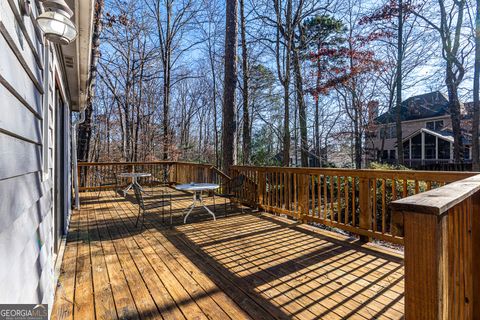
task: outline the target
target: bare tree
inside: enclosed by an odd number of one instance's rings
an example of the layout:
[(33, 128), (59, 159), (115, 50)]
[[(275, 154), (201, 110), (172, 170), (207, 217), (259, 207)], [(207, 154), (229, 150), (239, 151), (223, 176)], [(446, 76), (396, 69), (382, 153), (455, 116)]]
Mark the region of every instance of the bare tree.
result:
[(162, 67), (163, 83), (163, 132), (164, 136), (163, 151), (163, 160), (169, 159), (169, 150), (172, 138), (171, 135), (172, 132), (170, 124), (171, 90), (177, 80), (172, 80), (172, 72), (176, 63), (184, 53), (189, 51), (193, 47), (199, 43), (197, 41), (193, 41), (186, 46), (182, 46), (181, 41), (187, 30), (197, 12), (194, 0), (179, 1), (173, 0), (156, 0), (152, 2), (148, 1), (145, 2), (149, 8), (154, 17), (156, 25), (156, 35), (158, 38), (158, 47), (160, 54)]
[(223, 149), (223, 167), (224, 171), (229, 172), (230, 168), (234, 163), (236, 158), (236, 132), (237, 132), (235, 95), (237, 78), (237, 49), (238, 27), (237, 4), (237, 0), (226, 0), (226, 17), (225, 40), (225, 61), (224, 84), (223, 111), (223, 129), (222, 133)]
[(474, 104), (472, 136), (472, 148), (473, 170), (478, 172), (480, 169), (480, 159), (479, 142), (480, 110), (480, 0), (476, 0), (475, 30), (475, 58), (474, 73), (473, 96)]
[(403, 91), (402, 82), (403, 73), (402, 67), (404, 55), (403, 50), (404, 43), (403, 42), (403, 28), (404, 21), (403, 4), (403, 0), (398, 0), (398, 16), (397, 39), (397, 58), (396, 81), (396, 101), (395, 112), (397, 144), (397, 164), (402, 165), (404, 164), (403, 139), (402, 136), (402, 89)]
[(300, 51), (301, 49), (306, 47), (305, 41), (306, 40), (302, 26), (301, 21), (297, 21), (295, 26), (298, 30), (298, 44), (293, 43), (292, 47), (293, 51), (293, 66), (295, 78), (295, 92), (299, 116), (300, 138), (301, 167), (309, 167), (309, 148), (308, 143), (307, 120), (306, 104), (304, 97), (303, 79), (301, 62)]
[(430, 27), (437, 31), (442, 45), (442, 57), (445, 63), (445, 83), (448, 91), (449, 103), (449, 109), (451, 118), (454, 143), (454, 159), (456, 163), (463, 162), (463, 147), (461, 127), (461, 103), (459, 97), (459, 87), (464, 79), (466, 71), (465, 66), (466, 62), (466, 58), (470, 50), (468, 42), (464, 41), (462, 33), (464, 26), (464, 19), (466, 7), (466, 0), (450, 1), (442, 0), (438, 0), (438, 5), (433, 9), (435, 13), (431, 18), (424, 13), (427, 10), (418, 10), (413, 12), (418, 16)]
[(92, 54), (92, 60), (90, 74), (90, 86), (89, 95), (87, 101), (87, 106), (85, 110), (85, 121), (79, 125), (78, 132), (78, 140), (77, 155), (79, 160), (84, 161), (88, 161), (89, 159), (91, 137), (92, 135), (92, 125), (93, 103), (95, 91), (95, 83), (97, 75), (97, 66), (100, 53), (99, 49), (100, 43), (100, 37), (102, 30), (102, 19), (104, 4), (104, 0), (95, 0), (94, 22), (94, 30), (92, 40), (93, 45)]
[(248, 55), (248, 51), (246, 37), (246, 26), (245, 7), (244, 0), (240, 0), (240, 15), (241, 37), (242, 59), (242, 68), (243, 78), (242, 95), (243, 117), (242, 143), (243, 161), (244, 164), (249, 164), (250, 162), (251, 145), (250, 124), (249, 97), (249, 74)]

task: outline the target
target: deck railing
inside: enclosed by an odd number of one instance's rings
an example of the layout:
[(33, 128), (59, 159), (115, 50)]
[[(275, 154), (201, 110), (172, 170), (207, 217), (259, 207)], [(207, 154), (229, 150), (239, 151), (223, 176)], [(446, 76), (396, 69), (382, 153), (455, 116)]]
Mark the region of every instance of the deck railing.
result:
[(385, 170), (364, 170), (342, 169), (309, 168), (261, 167), (234, 166), (231, 173), (232, 178), (241, 174), (246, 177), (244, 188), (238, 192), (237, 197), (243, 202), (270, 212), (284, 214), (306, 222), (312, 222), (340, 229), (359, 235), (364, 239), (373, 238), (403, 245), (403, 221), (399, 221), (393, 216), (389, 204), (393, 201), (443, 186), (448, 183), (472, 176), (472, 173), (460, 172), (401, 171)]
[(399, 219), (404, 221), (405, 263), (405, 319), (480, 319), (480, 174), (434, 190), (393, 202), (392, 207)]
[(301, 168), (233, 166), (229, 177), (211, 165), (162, 161), (141, 163), (79, 163), (80, 190), (98, 190), (99, 186), (95, 177), (108, 172), (147, 172), (153, 175), (141, 183), (169, 182), (173, 183), (210, 182), (223, 185), (235, 177), (242, 176), (243, 187), (235, 190), (237, 201), (274, 213), (284, 214), (304, 222), (312, 222), (344, 230), (360, 236), (365, 240), (372, 238), (404, 245), (405, 269), (405, 319), (480, 319), (480, 176), (470, 172), (451, 172)]
[[(444, 172), (393, 170), (365, 170), (343, 169), (233, 166), (229, 176), (209, 164), (168, 161), (156, 162), (138, 162), (78, 163), (78, 169), (80, 180), (79, 191), (94, 190), (113, 187), (109, 186), (102, 187), (100, 178), (113, 174), (118, 175), (123, 172), (144, 172), (151, 173), (150, 177), (142, 178), (141, 184), (202, 182), (217, 183), (224, 187), (231, 178), (242, 175), (245, 179), (242, 188), (235, 190), (237, 199), (244, 204), (274, 213), (283, 214), (305, 222), (316, 223), (346, 231), (361, 236), (365, 241), (371, 238), (404, 245), (403, 230), (403, 219), (397, 215), (393, 215), (390, 202), (441, 187), (452, 182), (470, 177), (474, 173), (464, 172)], [(130, 180), (119, 178), (119, 187), (125, 186)]]
[[(182, 162), (168, 161), (158, 161), (156, 162), (100, 162), (96, 163), (88, 162), (84, 162), (78, 163), (79, 191), (93, 191), (101, 189), (112, 189), (125, 186), (130, 182), (128, 178), (123, 179), (119, 178), (121, 173), (135, 172), (150, 173), (150, 177), (141, 178), (141, 183), (147, 185), (152, 185), (160, 183), (188, 183), (193, 182), (216, 183), (222, 186), (231, 178), (229, 177), (212, 165)], [(102, 179), (113, 177), (111, 176), (117, 176), (118, 185), (114, 185), (102, 186)]]

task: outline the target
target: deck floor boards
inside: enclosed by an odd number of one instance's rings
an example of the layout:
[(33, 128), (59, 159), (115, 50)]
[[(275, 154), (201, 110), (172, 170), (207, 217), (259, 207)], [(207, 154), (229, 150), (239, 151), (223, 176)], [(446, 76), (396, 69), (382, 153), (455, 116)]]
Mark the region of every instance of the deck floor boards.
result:
[[(352, 239), (269, 214), (245, 212), (235, 209), (225, 217), (223, 199), (216, 199), (217, 222), (201, 209), (194, 209), (187, 224), (181, 223), (181, 212), (191, 204), (192, 199), (189, 194), (169, 189), (172, 194), (172, 204), (175, 224), (173, 228), (162, 222), (161, 209), (147, 213), (143, 228), (135, 226), (138, 210), (130, 195), (123, 199), (112, 191), (103, 191), (99, 198), (95, 192), (82, 193), (82, 209), (73, 213), (51, 319), (280, 319), (404, 319), (404, 274), (403, 259), (398, 255), (357, 243)], [(212, 197), (205, 201), (213, 210)]]

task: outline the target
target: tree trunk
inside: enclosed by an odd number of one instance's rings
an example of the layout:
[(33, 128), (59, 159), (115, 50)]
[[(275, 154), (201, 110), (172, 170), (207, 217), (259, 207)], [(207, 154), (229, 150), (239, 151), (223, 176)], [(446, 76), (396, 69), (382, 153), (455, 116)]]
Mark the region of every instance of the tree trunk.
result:
[(251, 139), (250, 132), (249, 100), (249, 76), (248, 59), (248, 55), (246, 39), (246, 29), (244, 9), (244, 0), (240, 0), (240, 8), (241, 30), (241, 34), (242, 38), (241, 42), (242, 50), (242, 60), (243, 82), (243, 130), (242, 134), (243, 164), (250, 164)]
[(223, 111), (223, 130), (222, 134), (223, 146), (223, 170), (228, 174), (236, 158), (236, 132), (237, 128), (236, 119), (236, 114), (235, 95), (237, 76), (237, 35), (238, 31), (237, 8), (237, 0), (226, 0), (226, 19), (225, 54), (224, 92)]
[(315, 97), (315, 131), (314, 129), (315, 135), (315, 166), (322, 166), (321, 154), (320, 147), (320, 135), (319, 124), (320, 126), (319, 119), (319, 96)]
[(92, 129), (93, 102), (95, 93), (95, 87), (97, 72), (98, 59), (100, 55), (99, 47), (100, 45), (100, 35), (102, 31), (102, 25), (101, 21), (103, 13), (104, 4), (104, 0), (97, 0), (95, 4), (95, 13), (94, 11), (95, 19), (94, 30), (92, 39), (93, 49), (92, 60), (90, 72), (90, 89), (88, 93), (87, 106), (85, 110), (85, 119), (84, 123), (80, 124), (78, 130), (78, 135), (77, 156), (80, 161), (88, 161)]
[(300, 140), (301, 158), (301, 167), (308, 167), (308, 153), (309, 155), (308, 145), (306, 112), (306, 108), (304, 99), (303, 86), (303, 80), (301, 72), (300, 58), (299, 57), (298, 48), (294, 48), (293, 53), (295, 80), (296, 95), (299, 113)]
[(402, 136), (402, 121), (401, 117), (402, 101), (402, 73), (403, 51), (403, 1), (399, 0), (398, 3), (399, 8), (398, 19), (398, 25), (397, 60), (396, 83), (396, 125), (397, 147), (397, 165), (404, 165), (403, 139)]
[[(284, 118), (283, 147), (283, 151), (282, 162), (283, 166), (290, 166), (290, 160), (291, 134), (290, 131), (290, 106), (289, 102), (290, 96), (290, 88), (291, 56), (293, 41), (292, 8), (292, 0), (287, 0), (286, 4), (285, 23), (282, 22), (282, 10), (280, 0), (274, 0), (274, 6), (276, 17), (276, 42), (275, 46), (276, 52), (276, 61), (278, 76), (283, 87), (284, 91)], [(285, 52), (285, 58), (283, 61), (283, 67), (280, 60), (282, 52)], [(284, 46), (284, 51), (279, 47), (282, 45)], [(280, 40), (280, 34), (283, 38), (283, 41)]]
[(474, 105), (473, 110), (472, 147), (472, 151), (473, 171), (480, 171), (480, 161), (479, 138), (480, 112), (480, 44), (480, 0), (476, 0), (476, 13), (475, 44), (475, 59), (474, 76), (473, 95)]
[(163, 142), (164, 140), (163, 147), (163, 159), (168, 161), (169, 154), (170, 140), (169, 133), (170, 135), (169, 125), (169, 121), (170, 87), (170, 73), (168, 65), (169, 61), (164, 65), (164, 72), (163, 105)]
[(354, 152), (355, 168), (357, 169), (361, 169), (362, 167), (362, 143), (360, 127), (360, 116), (359, 111), (356, 106), (354, 109), (355, 118), (354, 125)]
[(84, 162), (88, 161), (88, 159), (90, 148), (90, 144), (92, 132), (92, 122), (93, 106), (89, 103), (85, 110), (85, 121), (79, 125), (78, 130), (78, 137), (77, 156), (78, 160)]
[[(289, 96), (290, 95), (289, 90), (289, 85), (284, 85), (284, 126), (283, 149), (283, 157), (282, 161), (284, 166), (288, 167), (290, 164), (290, 150), (291, 140), (290, 142), (291, 137), (289, 124), (290, 120)], [(289, 62), (290, 58), (288, 57), (288, 65), (290, 64)], [(289, 56), (288, 52), (287, 56)]]
[(452, 127), (454, 142), (454, 161), (457, 165), (463, 162), (463, 146), (461, 130), (461, 126), (460, 103), (458, 95), (458, 88), (456, 83), (454, 79), (453, 66), (451, 61), (447, 59), (446, 83), (448, 92), (449, 100), (449, 109), (451, 117)]

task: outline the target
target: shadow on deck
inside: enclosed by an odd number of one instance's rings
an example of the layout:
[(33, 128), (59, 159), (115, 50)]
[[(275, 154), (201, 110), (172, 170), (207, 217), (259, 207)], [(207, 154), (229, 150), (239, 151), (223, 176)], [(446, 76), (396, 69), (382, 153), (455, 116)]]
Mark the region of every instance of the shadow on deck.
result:
[[(134, 225), (138, 208), (135, 204), (110, 192), (103, 192), (98, 199), (95, 193), (83, 193), (83, 209), (73, 214), (52, 314), (52, 319), (112, 319), (116, 318), (131, 319), (143, 318), (152, 319), (241, 319), (245, 318), (262, 319), (402, 319), (404, 311), (404, 271), (402, 258), (364, 245), (360, 245), (347, 238), (265, 213), (240, 213), (239, 209), (224, 218), (223, 199), (217, 199), (217, 221), (212, 221), (210, 216), (199, 209), (193, 212), (189, 224), (181, 224), (179, 220), (182, 210), (192, 203), (190, 195), (171, 190), (174, 194), (173, 207), (177, 223), (172, 229), (162, 223), (161, 217), (153, 212), (145, 216), (145, 227), (141, 230)], [(206, 202), (212, 206), (211, 198)]]

